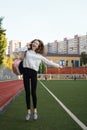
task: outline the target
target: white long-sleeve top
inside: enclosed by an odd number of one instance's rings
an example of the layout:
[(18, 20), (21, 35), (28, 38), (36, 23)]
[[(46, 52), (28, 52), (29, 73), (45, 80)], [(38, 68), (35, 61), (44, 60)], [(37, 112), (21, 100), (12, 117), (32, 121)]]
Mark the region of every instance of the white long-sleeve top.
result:
[(19, 51), (19, 52), (22, 51), (27, 51), (26, 54), (23, 60), (23, 67), (26, 68), (30, 68), (36, 70), (34, 71), (38, 71), (39, 67), (39, 66), (42, 60), (45, 64), (58, 68), (60, 65), (56, 63), (54, 63), (54, 62), (47, 59), (43, 56), (41, 54), (34, 52), (36, 51), (30, 50), (26, 50), (26, 48), (21, 49), (23, 48), (21, 48)]

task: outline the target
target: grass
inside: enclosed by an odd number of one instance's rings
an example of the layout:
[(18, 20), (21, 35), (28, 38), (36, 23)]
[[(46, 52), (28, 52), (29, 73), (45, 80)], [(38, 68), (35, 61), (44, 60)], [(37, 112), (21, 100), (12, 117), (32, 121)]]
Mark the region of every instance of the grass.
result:
[[(25, 119), (26, 111), (25, 96), (25, 92), (23, 91), (15, 100), (4, 113), (0, 115), (0, 128), (3, 130), (22, 130), (20, 129), (29, 130), (70, 130), (82, 130), (63, 109), (43, 87), (38, 81), (37, 93), (38, 99), (38, 113), (39, 117), (37, 121), (33, 121), (33, 114), (29, 122), (26, 122)], [(81, 121), (86, 125), (87, 125), (87, 85), (87, 81), (85, 80), (80, 80), (82, 81), (77, 80), (77, 81), (68, 80), (64, 81), (42, 81), (56, 97), (64, 103)]]

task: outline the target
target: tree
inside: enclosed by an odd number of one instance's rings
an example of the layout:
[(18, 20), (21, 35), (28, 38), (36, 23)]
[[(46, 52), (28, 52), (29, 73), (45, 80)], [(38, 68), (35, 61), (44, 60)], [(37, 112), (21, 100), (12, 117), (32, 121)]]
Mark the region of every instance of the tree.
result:
[(0, 65), (3, 63), (4, 55), (7, 45), (6, 33), (4, 32), (7, 30), (3, 29), (2, 25), (3, 17), (0, 17)]
[(13, 55), (7, 56), (8, 55), (4, 55), (3, 65), (6, 67), (9, 67), (7, 68), (12, 69), (12, 65), (14, 57)]
[(86, 66), (87, 62), (87, 56), (86, 52), (82, 52), (81, 55), (80, 60), (81, 64)]
[(46, 66), (44, 62), (41, 62), (39, 66), (39, 70), (38, 73), (41, 74), (45, 72), (46, 68)]

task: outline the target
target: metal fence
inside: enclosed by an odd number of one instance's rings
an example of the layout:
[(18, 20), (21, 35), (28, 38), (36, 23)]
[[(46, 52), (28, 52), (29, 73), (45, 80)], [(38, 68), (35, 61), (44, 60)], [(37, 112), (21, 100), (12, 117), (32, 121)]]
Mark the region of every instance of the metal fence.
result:
[[(80, 79), (86, 79), (87, 81), (87, 74), (39, 74), (37, 75), (38, 79), (45, 80), (58, 80), (65, 79), (65, 80), (69, 79), (73, 80)], [(1, 66), (0, 67), (0, 81), (7, 80), (20, 79), (22, 79), (22, 75), (18, 76), (13, 73), (13, 71), (8, 68)]]
[(87, 80), (87, 74), (38, 74), (38, 79), (43, 80), (61, 80), (61, 79), (65, 80), (69, 79), (74, 80), (79, 79), (83, 79)]
[(18, 75), (17, 77), (13, 72), (13, 71), (8, 68), (1, 66), (0, 67), (0, 81), (7, 80), (18, 79)]

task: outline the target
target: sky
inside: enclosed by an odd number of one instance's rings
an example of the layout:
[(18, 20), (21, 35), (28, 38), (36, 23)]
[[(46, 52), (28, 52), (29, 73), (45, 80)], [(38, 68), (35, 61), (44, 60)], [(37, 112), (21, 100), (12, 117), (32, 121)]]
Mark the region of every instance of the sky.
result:
[(40, 39), (45, 43), (52, 42), (56, 40), (59, 41), (63, 40), (65, 37), (69, 38), (73, 38), (75, 34), (82, 35), (86, 35), (87, 29), (87, 0), (0, 0), (0, 17), (4, 17), (2, 24), (3, 28), (6, 29), (6, 36), (8, 41), (13, 40), (18, 40), (23, 42), (24, 43), (31, 41), (36, 38)]

